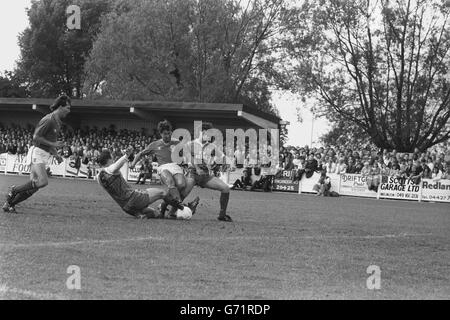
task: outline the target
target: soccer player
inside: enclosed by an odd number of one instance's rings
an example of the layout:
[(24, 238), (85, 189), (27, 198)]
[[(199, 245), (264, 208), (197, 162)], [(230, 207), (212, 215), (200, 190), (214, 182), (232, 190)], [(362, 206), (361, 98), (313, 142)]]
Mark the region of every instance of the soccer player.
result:
[[(220, 202), (220, 212), (217, 220), (228, 222), (233, 222), (232, 218), (228, 215), (226, 213), (230, 195), (230, 186), (220, 179), (212, 174), (208, 164), (203, 157), (203, 151), (210, 143), (210, 139), (205, 132), (213, 127), (211, 123), (202, 123), (202, 133), (200, 137), (188, 144), (192, 155), (191, 162), (189, 165), (189, 170), (186, 181), (187, 186), (183, 191), (184, 194), (189, 194), (193, 187), (196, 185), (202, 188), (207, 188), (213, 190), (221, 191)], [(202, 154), (195, 154), (195, 144), (200, 146), (199, 150), (202, 150)], [(217, 149), (215, 157), (223, 157), (224, 155), (217, 154)]]
[(29, 198), (40, 189), (48, 186), (48, 177), (46, 167), (52, 155), (61, 163), (62, 159), (57, 153), (57, 148), (63, 147), (63, 142), (57, 140), (61, 130), (62, 121), (71, 112), (71, 101), (68, 96), (62, 95), (56, 99), (54, 103), (50, 106), (51, 113), (42, 118), (36, 128), (33, 137), (33, 145), (30, 149), (27, 155), (27, 164), (31, 165), (30, 174), (30, 181), (20, 186), (11, 186), (5, 202), (2, 208), (6, 213), (16, 213), (15, 206)]
[[(121, 167), (127, 162), (131, 154), (131, 148), (123, 152), (126, 154), (115, 162), (113, 160), (110, 151), (104, 149), (97, 161), (102, 168), (97, 176), (97, 181), (126, 213), (139, 219), (144, 219), (165, 218), (161, 212), (150, 207), (151, 204), (158, 200), (162, 199), (181, 210), (184, 206), (176, 199), (172, 198), (171, 194), (166, 190), (154, 188), (149, 188), (144, 191), (138, 190), (134, 190), (126, 181), (120, 172)], [(187, 205), (194, 213), (198, 202), (193, 202)]]
[[(163, 184), (167, 186), (172, 196), (176, 199), (183, 201), (185, 197), (181, 197), (180, 190), (186, 189), (186, 181), (183, 170), (180, 166), (172, 161), (172, 150), (179, 142), (179, 140), (172, 139), (173, 128), (169, 121), (165, 120), (158, 123), (158, 130), (162, 138), (148, 145), (146, 149), (136, 155), (130, 166), (131, 169), (135, 167), (136, 163), (144, 156), (150, 154), (154, 154), (156, 157), (158, 165), (158, 173)], [(163, 215), (168, 205), (166, 201), (161, 207), (161, 210)], [(174, 207), (170, 214), (173, 216), (176, 210)]]

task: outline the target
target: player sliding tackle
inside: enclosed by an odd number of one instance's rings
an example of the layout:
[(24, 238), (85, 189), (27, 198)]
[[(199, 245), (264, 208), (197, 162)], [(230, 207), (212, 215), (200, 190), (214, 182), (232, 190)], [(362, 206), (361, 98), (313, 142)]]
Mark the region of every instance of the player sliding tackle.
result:
[[(183, 170), (180, 166), (172, 161), (172, 152), (174, 148), (179, 142), (179, 140), (172, 139), (172, 125), (167, 120), (159, 122), (158, 126), (158, 130), (162, 138), (152, 143), (144, 150), (136, 155), (130, 166), (131, 170), (143, 156), (151, 154), (155, 155), (159, 166), (158, 169), (158, 173), (163, 184), (168, 188), (169, 192), (173, 198), (181, 202), (186, 198), (179, 193), (186, 188), (186, 182)], [(168, 204), (165, 200), (161, 207), (162, 214), (166, 213), (165, 212)], [(176, 208), (175, 206), (168, 215), (170, 216), (175, 216)], [(192, 202), (198, 204), (199, 200), (198, 197)]]
[[(166, 190), (155, 188), (150, 188), (143, 191), (139, 190), (134, 190), (126, 181), (120, 172), (120, 170), (130, 157), (132, 150), (130, 149), (123, 152), (126, 154), (115, 162), (113, 160), (110, 151), (104, 149), (98, 159), (98, 163), (102, 167), (96, 178), (99, 183), (125, 212), (139, 219), (165, 218), (161, 212), (150, 207), (150, 205), (158, 200), (162, 199), (168, 203), (182, 210), (184, 209), (178, 199), (173, 198), (172, 194)], [(193, 202), (187, 205), (193, 213), (198, 203)]]
[(50, 109), (52, 112), (41, 119), (36, 128), (33, 137), (33, 145), (30, 149), (27, 155), (27, 165), (30, 165), (30, 181), (20, 186), (12, 186), (7, 196), (6, 201), (2, 208), (6, 213), (16, 213), (15, 206), (20, 203), (28, 199), (40, 189), (48, 186), (48, 179), (46, 167), (53, 154), (60, 164), (62, 160), (61, 157), (57, 156), (57, 148), (62, 147), (63, 142), (57, 140), (61, 130), (62, 120), (71, 112), (71, 101), (69, 97), (63, 95), (56, 99)]

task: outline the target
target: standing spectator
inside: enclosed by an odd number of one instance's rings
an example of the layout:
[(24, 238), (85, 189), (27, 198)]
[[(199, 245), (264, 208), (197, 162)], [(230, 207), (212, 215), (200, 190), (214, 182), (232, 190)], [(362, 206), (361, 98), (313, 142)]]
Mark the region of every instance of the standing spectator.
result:
[(422, 174), (422, 178), (425, 179), (431, 179), (432, 175), (432, 171), (431, 170), (426, 163), (426, 159), (425, 158), (421, 160)]
[(360, 158), (358, 156), (356, 159), (355, 168), (355, 172), (356, 174), (360, 174), (363, 167), (364, 166)]
[[(141, 184), (144, 185), (145, 185), (146, 179), (152, 179), (152, 175), (153, 169), (152, 164), (149, 158), (147, 156), (142, 163), (141, 167), (140, 168), (140, 172), (137, 183), (136, 184), (142, 183)], [(141, 181), (142, 178), (142, 182)]]
[(339, 162), (337, 166), (336, 173), (339, 174), (343, 174), (347, 172), (347, 166), (345, 162), (345, 158), (344, 157), (340, 157), (339, 160)]
[(337, 166), (335, 162), (333, 161), (333, 157), (331, 156), (327, 156), (326, 160), (325, 169), (327, 173), (335, 173), (337, 168)]
[(306, 178), (311, 178), (315, 171), (317, 171), (318, 165), (317, 161), (314, 157), (314, 154), (311, 153), (308, 158), (308, 159), (305, 164), (305, 170)]

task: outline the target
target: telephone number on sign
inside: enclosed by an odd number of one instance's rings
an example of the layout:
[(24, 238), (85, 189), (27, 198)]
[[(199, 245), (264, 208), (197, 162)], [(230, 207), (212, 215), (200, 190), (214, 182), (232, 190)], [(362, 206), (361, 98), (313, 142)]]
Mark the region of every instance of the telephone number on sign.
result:
[(276, 190), (289, 191), (296, 191), (294, 186), (290, 185), (277, 185), (273, 188)]
[(450, 195), (431, 195), (427, 196), (423, 196), (424, 201), (425, 200), (429, 200), (444, 201), (450, 201)]

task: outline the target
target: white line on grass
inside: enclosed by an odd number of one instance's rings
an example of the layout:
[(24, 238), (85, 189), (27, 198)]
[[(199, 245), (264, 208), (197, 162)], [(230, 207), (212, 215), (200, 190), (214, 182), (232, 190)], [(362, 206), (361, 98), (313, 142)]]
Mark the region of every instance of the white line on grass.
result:
[(182, 237), (178, 238), (148, 237), (144, 237), (121, 239), (111, 239), (99, 240), (89, 239), (77, 241), (63, 242), (47, 242), (37, 243), (15, 244), (0, 243), (0, 249), (12, 249), (46, 247), (62, 247), (71, 246), (90, 245), (119, 244), (125, 242), (136, 242), (159, 241), (171, 242), (176, 241), (191, 242), (198, 241), (260, 241), (267, 240), (271, 241), (282, 240), (320, 240), (335, 239), (339, 240), (350, 239), (362, 240), (383, 239), (393, 239), (413, 237), (424, 237), (431, 236), (431, 233), (419, 234), (412, 234), (404, 233), (402, 234), (370, 235), (355, 236), (347, 235), (335, 235), (303, 236), (253, 236), (215, 237), (202, 237), (190, 238)]
[(1, 284), (0, 285), (0, 297), (3, 295), (10, 294), (14, 294), (28, 297), (39, 300), (63, 300), (67, 299), (63, 297), (58, 295), (46, 292), (40, 293), (29, 290), (25, 290), (21, 289), (8, 287), (7, 285)]

